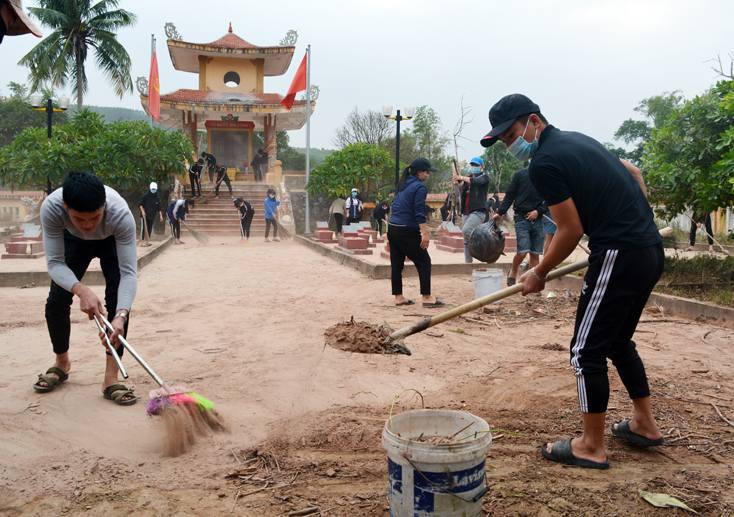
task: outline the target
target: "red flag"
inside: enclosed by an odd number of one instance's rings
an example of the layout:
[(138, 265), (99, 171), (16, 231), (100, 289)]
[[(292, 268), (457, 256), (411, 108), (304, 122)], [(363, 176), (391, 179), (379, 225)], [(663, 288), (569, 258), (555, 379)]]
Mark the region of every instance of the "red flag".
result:
[(290, 110), (295, 100), (295, 97), (298, 92), (306, 90), (307, 86), (307, 53), (303, 59), (296, 73), (292, 83), (287, 93), (287, 94), (281, 102), (283, 106)]
[(154, 50), (151, 62), (149, 81), (149, 109), (150, 113), (157, 122), (160, 114), (160, 89), (159, 76), (156, 52)]

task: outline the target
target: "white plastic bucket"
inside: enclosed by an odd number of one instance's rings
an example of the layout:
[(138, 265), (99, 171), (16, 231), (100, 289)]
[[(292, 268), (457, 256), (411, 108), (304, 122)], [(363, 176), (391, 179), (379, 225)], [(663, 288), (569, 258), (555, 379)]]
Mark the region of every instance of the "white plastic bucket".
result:
[[(488, 425), (484, 420), (469, 413), (444, 410), (417, 410), (400, 414), (387, 421), (382, 434), (382, 444), (388, 455), (390, 517), (481, 517), (483, 497), (487, 490), (485, 478), (485, 459), (492, 440)], [(448, 437), (467, 427), (454, 437), (455, 442), (439, 444), (416, 441), (420, 436), (429, 437), (433, 436)]]
[[(498, 291), (502, 289), (502, 284), (503, 272), (501, 269), (491, 268), (486, 269), (477, 269), (473, 270), (473, 276), (475, 292), (475, 299), (478, 299)], [(499, 300), (492, 304), (500, 304)]]

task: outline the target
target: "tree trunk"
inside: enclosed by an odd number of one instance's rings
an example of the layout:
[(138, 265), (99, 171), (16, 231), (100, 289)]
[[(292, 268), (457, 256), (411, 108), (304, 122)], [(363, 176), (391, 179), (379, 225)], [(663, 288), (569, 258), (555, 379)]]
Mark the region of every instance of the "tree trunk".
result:
[(82, 70), (83, 62), (80, 50), (77, 49), (76, 51), (77, 79), (77, 110), (81, 110), (83, 103), (83, 89)]

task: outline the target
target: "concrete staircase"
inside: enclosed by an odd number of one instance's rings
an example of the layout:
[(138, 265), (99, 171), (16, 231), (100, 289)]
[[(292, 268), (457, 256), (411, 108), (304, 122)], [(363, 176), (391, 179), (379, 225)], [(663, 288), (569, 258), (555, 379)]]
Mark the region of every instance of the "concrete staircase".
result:
[[(227, 236), (240, 235), (239, 211), (234, 207), (233, 201), (229, 196), (227, 186), (223, 183), (220, 187), (220, 199), (214, 200), (213, 185), (202, 185), (202, 200), (212, 193), (206, 204), (197, 202), (187, 215), (186, 222), (192, 229), (211, 236)], [(264, 183), (254, 184), (250, 182), (246, 184), (233, 182), (232, 186), (234, 198), (242, 197), (251, 204), (255, 212), (251, 227), (250, 237), (263, 237), (265, 233), (265, 218), (264, 201), (267, 196), (267, 189), (273, 186)], [(186, 198), (190, 197), (191, 193), (187, 188)]]

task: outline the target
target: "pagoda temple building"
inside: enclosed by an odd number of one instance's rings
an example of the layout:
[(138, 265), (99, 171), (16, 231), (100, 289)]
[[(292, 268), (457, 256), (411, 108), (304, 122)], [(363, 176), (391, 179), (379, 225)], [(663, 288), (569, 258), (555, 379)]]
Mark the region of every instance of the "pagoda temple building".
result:
[[(219, 163), (226, 166), (231, 180), (248, 181), (254, 179), (254, 174), (245, 174), (245, 162), (250, 163), (257, 150), (252, 148), (252, 131), (262, 131), (264, 135), (264, 151), (268, 154), (269, 173), (266, 177), (266, 182), (272, 183), (274, 166), (277, 159), (276, 131), (298, 130), (306, 124), (306, 100), (296, 100), (290, 110), (281, 105), (282, 96), (277, 93), (265, 93), (264, 78), (284, 75), (288, 70), (295, 51), (297, 32), (290, 31), (279, 45), (263, 47), (251, 44), (234, 33), (230, 22), (228, 33), (211, 43), (195, 43), (184, 41), (171, 23), (166, 26), (167, 45), (171, 60), (176, 70), (198, 74), (199, 80), (198, 89), (180, 89), (161, 95), (159, 123), (165, 126), (179, 128), (197, 144), (197, 130), (207, 130), (207, 150), (215, 156)], [(149, 114), (148, 84), (144, 78), (138, 78), (137, 84), (144, 110)], [(311, 111), (315, 106), (315, 98), (312, 94)], [(169, 78), (163, 78), (164, 85)]]

